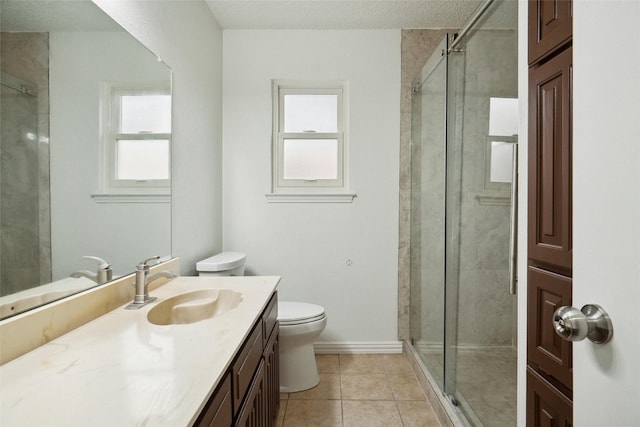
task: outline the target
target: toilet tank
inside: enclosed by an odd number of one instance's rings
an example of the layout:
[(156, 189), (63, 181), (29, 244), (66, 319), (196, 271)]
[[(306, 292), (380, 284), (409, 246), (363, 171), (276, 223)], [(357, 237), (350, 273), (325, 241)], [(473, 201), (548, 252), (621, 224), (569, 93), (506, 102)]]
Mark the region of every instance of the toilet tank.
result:
[(197, 262), (196, 266), (199, 276), (207, 277), (208, 276), (240, 276), (244, 275), (244, 267), (246, 258), (246, 254), (239, 252), (223, 252), (213, 256), (198, 262)]

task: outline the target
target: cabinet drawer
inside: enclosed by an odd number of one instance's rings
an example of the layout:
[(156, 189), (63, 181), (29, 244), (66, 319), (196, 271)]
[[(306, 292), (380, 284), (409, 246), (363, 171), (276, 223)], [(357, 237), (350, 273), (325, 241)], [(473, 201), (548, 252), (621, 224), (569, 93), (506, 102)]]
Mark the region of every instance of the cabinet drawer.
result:
[(261, 317), (250, 334), (232, 367), (232, 381), (234, 409), (234, 414), (237, 414), (243, 399), (251, 383), (255, 372), (262, 357), (263, 347), (263, 322)]
[(227, 374), (222, 383), (214, 393), (203, 410), (200, 416), (194, 425), (198, 427), (227, 427), (231, 425), (233, 418), (231, 392), (231, 379), (229, 374)]
[(268, 340), (277, 321), (278, 311), (278, 304), (277, 293), (274, 293), (269, 302), (262, 316), (264, 328), (263, 336), (265, 343)]
[(572, 426), (572, 401), (546, 381), (532, 369), (528, 366), (527, 371), (527, 421), (526, 425), (529, 427), (548, 426), (568, 427)]

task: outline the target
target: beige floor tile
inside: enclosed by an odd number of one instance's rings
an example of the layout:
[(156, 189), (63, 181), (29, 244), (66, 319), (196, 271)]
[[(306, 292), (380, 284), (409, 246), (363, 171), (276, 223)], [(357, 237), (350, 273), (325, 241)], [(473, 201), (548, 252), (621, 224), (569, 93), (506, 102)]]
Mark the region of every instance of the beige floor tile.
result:
[(390, 354), (388, 355), (382, 355), (383, 365), (384, 369), (386, 373), (401, 374), (412, 374), (413, 372), (411, 366), (409, 362), (404, 354)]
[(298, 400), (302, 399), (311, 400), (334, 399), (341, 399), (340, 374), (319, 374), (320, 382), (316, 387), (300, 392), (289, 393), (289, 400)]
[(289, 393), (280, 393), (280, 398), (281, 402), (283, 400), (288, 400), (289, 398)]
[(341, 374), (341, 385), (342, 399), (347, 400), (394, 400), (393, 393), (385, 374)]
[(352, 401), (346, 400), (342, 402), (343, 406), (343, 422), (345, 427), (402, 427), (403, 425), (395, 401), (366, 401), (354, 400)]
[(342, 408), (341, 401), (337, 400), (288, 400), (287, 407), (284, 419), (283, 427), (335, 427), (342, 426)]
[(335, 373), (335, 374), (339, 373), (339, 355), (316, 355), (316, 361), (318, 373)]
[(426, 398), (425, 394), (422, 388), (414, 374), (410, 373), (411, 374), (389, 374), (387, 375), (389, 383), (393, 392), (395, 400), (425, 400)]
[(288, 402), (287, 400), (283, 400), (281, 399), (275, 423), (275, 427), (283, 427), (284, 418), (286, 411), (286, 409)]
[(440, 427), (437, 417), (430, 404), (426, 401), (396, 401), (404, 427)]
[(340, 368), (340, 374), (356, 374), (383, 373), (385, 372), (384, 365), (384, 355), (370, 354), (339, 354)]

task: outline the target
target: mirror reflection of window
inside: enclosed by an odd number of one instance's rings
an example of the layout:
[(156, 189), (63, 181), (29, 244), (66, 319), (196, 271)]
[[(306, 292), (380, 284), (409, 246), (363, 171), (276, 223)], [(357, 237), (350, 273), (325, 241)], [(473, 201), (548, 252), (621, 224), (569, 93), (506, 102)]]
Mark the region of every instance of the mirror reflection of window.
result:
[(133, 192), (143, 195), (169, 191), (170, 179), (171, 100), (171, 92), (160, 84), (155, 86), (147, 84), (145, 88), (138, 87), (134, 84), (122, 83), (105, 83), (104, 112), (108, 113), (107, 104), (111, 106), (110, 113), (102, 116), (104, 133), (104, 170), (106, 174), (104, 181), (107, 185), (104, 192), (114, 194)]
[(121, 139), (117, 141), (116, 152), (117, 152), (116, 167), (116, 180), (164, 180), (169, 179), (169, 142), (167, 139), (163, 140), (135, 140)]
[(125, 133), (171, 133), (171, 95), (167, 94), (142, 94), (121, 95), (120, 99), (121, 105), (120, 132)]
[(118, 95), (117, 91), (114, 95), (119, 102), (118, 133), (122, 138), (116, 138), (115, 180), (169, 180), (169, 138), (163, 137), (171, 132), (171, 96), (167, 94), (148, 94), (144, 92), (136, 93), (131, 90), (129, 94)]

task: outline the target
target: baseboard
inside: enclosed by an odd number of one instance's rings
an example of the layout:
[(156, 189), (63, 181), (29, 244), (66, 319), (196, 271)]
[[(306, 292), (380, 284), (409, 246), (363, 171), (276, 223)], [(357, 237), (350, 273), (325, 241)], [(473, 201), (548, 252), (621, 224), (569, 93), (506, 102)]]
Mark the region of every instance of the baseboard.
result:
[(314, 344), (314, 350), (316, 354), (401, 354), (403, 351), (402, 341), (386, 341), (384, 342), (318, 342)]

